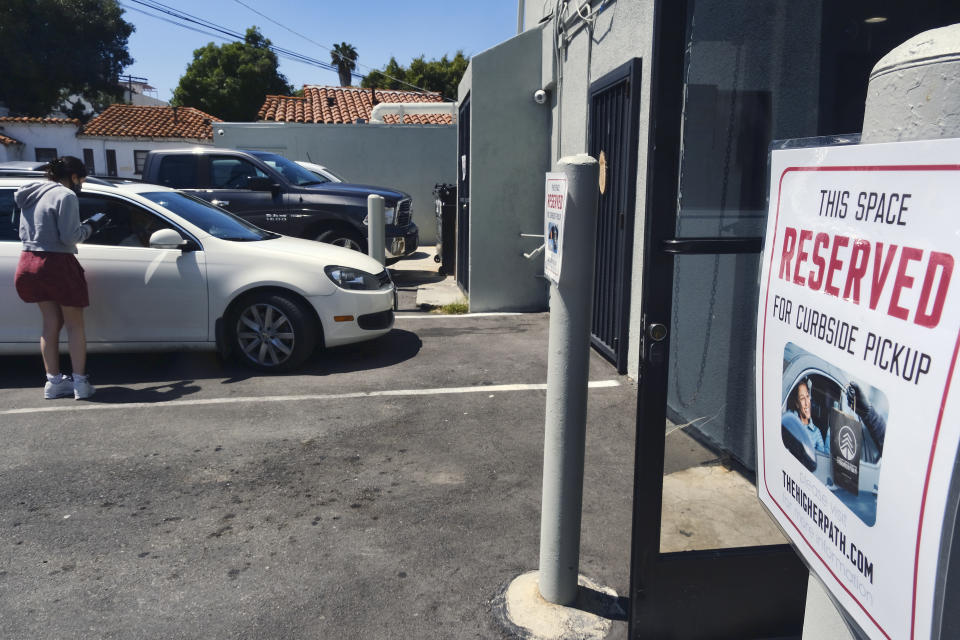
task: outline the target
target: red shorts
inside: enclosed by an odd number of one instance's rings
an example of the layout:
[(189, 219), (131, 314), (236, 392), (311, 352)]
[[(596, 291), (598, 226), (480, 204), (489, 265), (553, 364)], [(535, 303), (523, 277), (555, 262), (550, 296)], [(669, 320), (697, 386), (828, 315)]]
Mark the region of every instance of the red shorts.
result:
[(15, 284), (18, 295), (24, 302), (33, 303), (52, 301), (64, 306), (75, 307), (89, 307), (88, 292), (83, 269), (73, 253), (22, 251), (15, 277)]

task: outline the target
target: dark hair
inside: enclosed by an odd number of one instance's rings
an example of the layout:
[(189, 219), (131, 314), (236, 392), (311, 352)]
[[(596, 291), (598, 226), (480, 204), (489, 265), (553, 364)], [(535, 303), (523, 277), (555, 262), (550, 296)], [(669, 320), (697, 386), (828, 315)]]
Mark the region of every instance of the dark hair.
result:
[(805, 385), (809, 395), (811, 388), (811, 386), (809, 378), (803, 378), (793, 389), (790, 395), (790, 409), (798, 413), (800, 412), (799, 392), (801, 384)]
[(79, 159), (73, 156), (62, 156), (51, 161), (42, 167), (47, 178), (54, 181), (61, 181), (65, 179), (69, 179), (75, 173), (79, 178), (87, 177), (87, 171), (83, 162)]

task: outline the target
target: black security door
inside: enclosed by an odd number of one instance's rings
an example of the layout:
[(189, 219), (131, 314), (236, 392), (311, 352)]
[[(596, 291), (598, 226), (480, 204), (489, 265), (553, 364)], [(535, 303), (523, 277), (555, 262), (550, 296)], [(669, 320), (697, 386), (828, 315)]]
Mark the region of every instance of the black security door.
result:
[[(769, 73), (761, 46), (775, 29), (745, 1), (659, 0), (656, 15), (644, 247), (640, 381), (638, 388), (636, 462), (629, 621), (631, 638), (753, 638), (798, 637), (802, 628), (808, 572), (790, 545), (719, 548), (661, 553), (665, 445), (668, 431), (682, 429), (727, 458), (749, 462), (753, 452), (752, 364), (759, 255), (762, 245), (767, 148), (771, 133), (771, 97), (764, 87), (781, 88), (781, 77)], [(793, 113), (804, 114), (800, 105), (785, 105), (780, 115)], [(689, 518), (697, 519), (696, 506), (687, 505)], [(784, 7), (781, 19), (796, 18)]]
[(633, 59), (591, 85), (589, 153), (600, 163), (600, 193), (598, 203), (595, 277), (591, 337), (593, 346), (617, 367), (620, 373), (626, 373), (628, 317), (630, 298), (630, 265), (632, 252), (637, 156), (641, 60)]
[(470, 116), (470, 96), (468, 95), (460, 105), (458, 117), (458, 142), (457, 179), (458, 195), (457, 232), (456, 279), (459, 286), (464, 293), (469, 293), (469, 249), (470, 219), (470, 166), (469, 168), (471, 123)]
[[(658, 0), (655, 7), (654, 48), (642, 283), (642, 334), (637, 416), (636, 466), (630, 597), (630, 638), (759, 638), (800, 636), (809, 573), (789, 545), (702, 549), (677, 553), (660, 552), (666, 434), (681, 430), (712, 449), (728, 465), (750, 480), (756, 464), (754, 369), (759, 262), (766, 222), (769, 142), (857, 131), (870, 68), (895, 45), (924, 30), (960, 20), (956, 1), (922, 0), (906, 5), (858, 0), (812, 7), (787, 0)], [(697, 519), (696, 505), (683, 504), (685, 518)]]

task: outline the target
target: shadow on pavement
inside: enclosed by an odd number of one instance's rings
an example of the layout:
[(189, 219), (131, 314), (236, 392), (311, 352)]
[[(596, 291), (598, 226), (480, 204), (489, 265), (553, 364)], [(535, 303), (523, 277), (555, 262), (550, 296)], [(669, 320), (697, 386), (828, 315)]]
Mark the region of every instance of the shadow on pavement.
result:
[(106, 404), (159, 403), (173, 401), (198, 392), (202, 390), (200, 386), (193, 384), (194, 380), (185, 380), (146, 388), (132, 389), (121, 386), (99, 386), (94, 396), (88, 399), (88, 402)]
[[(88, 369), (97, 391), (95, 402), (150, 402), (176, 399), (200, 390), (193, 381), (207, 379), (222, 379), (222, 385), (258, 377), (286, 376), (321, 376), (378, 369), (399, 364), (416, 356), (422, 346), (421, 338), (409, 331), (395, 329), (382, 337), (366, 342), (318, 351), (301, 367), (291, 372), (276, 374), (266, 373), (247, 368), (233, 361), (224, 361), (212, 352), (162, 352), (118, 354), (89, 354)], [(35, 356), (7, 356), (0, 358), (0, 389), (43, 387), (44, 371), (39, 353)], [(125, 385), (163, 383), (146, 389), (130, 389)], [(61, 356), (62, 371), (70, 372), (69, 357)]]
[(606, 619), (617, 621), (626, 621), (629, 604), (629, 597), (614, 596), (579, 584), (574, 608), (587, 612)]
[(398, 270), (391, 272), (392, 278), (395, 285), (399, 288), (404, 288), (439, 282), (445, 280), (446, 276), (440, 274), (436, 271), (420, 270)]

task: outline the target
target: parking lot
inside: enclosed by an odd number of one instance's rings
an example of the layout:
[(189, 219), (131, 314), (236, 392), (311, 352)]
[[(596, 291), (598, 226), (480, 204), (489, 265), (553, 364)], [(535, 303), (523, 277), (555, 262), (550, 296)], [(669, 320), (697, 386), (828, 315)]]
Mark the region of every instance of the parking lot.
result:
[[(9, 638), (397, 638), (488, 638), (501, 636), (489, 603), (510, 580), (537, 565), (548, 315), (437, 318), (401, 313), (393, 331), (382, 339), (320, 353), (305, 369), (288, 376), (259, 376), (205, 354), (91, 355), (90, 368), (99, 389), (92, 402), (42, 400), (40, 357), (5, 357), (0, 368), (0, 501), (0, 637)], [(625, 595), (628, 579), (635, 386), (593, 355), (590, 400), (581, 572)], [(625, 638), (624, 622), (614, 632)]]

